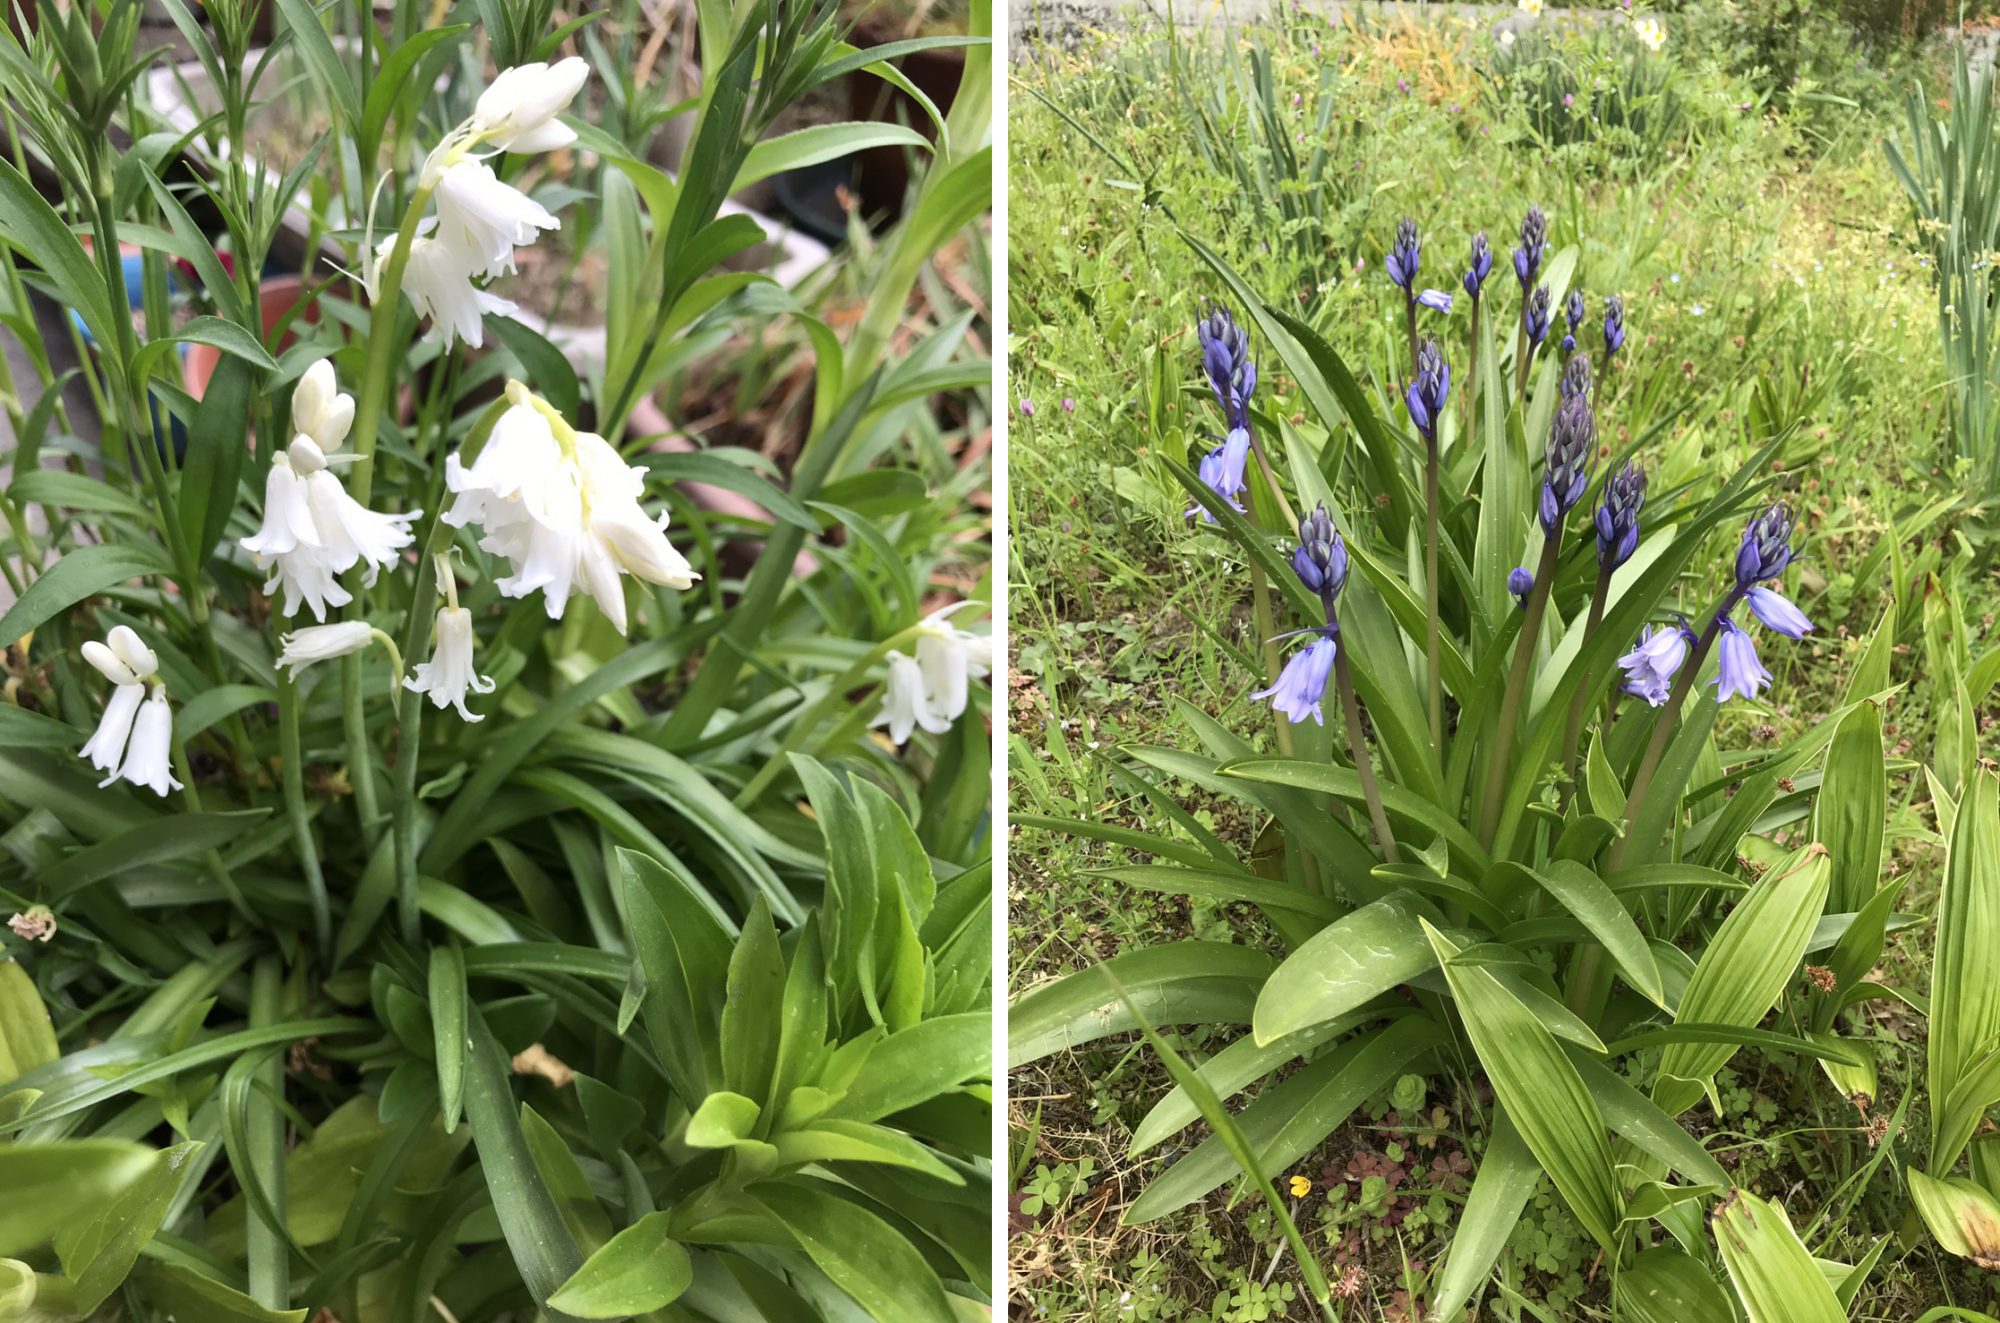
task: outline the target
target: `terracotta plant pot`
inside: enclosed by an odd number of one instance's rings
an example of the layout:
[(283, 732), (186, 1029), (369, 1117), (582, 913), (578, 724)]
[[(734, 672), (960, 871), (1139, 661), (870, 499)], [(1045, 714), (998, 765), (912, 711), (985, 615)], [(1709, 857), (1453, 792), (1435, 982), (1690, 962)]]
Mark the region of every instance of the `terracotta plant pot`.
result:
[[(304, 286), (299, 276), (275, 276), (267, 279), (260, 284), (260, 310), (261, 329), (264, 336), (297, 305), (303, 296)], [(195, 343), (188, 346), (182, 360), (183, 383), (189, 394), (197, 400), (201, 398), (220, 361), (220, 351), (210, 345)], [(319, 308), (316, 301), (307, 306), (295, 323), (312, 324), (319, 322)], [(288, 328), (277, 344), (271, 347), (274, 355), (280, 354), (296, 341), (296, 335)]]

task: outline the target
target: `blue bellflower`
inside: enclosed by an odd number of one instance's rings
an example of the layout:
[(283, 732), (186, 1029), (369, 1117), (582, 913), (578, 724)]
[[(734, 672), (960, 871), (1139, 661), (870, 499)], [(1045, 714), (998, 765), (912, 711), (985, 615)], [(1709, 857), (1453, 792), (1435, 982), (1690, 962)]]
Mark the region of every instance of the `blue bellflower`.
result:
[[(1239, 428), (1231, 431), (1222, 444), (1209, 452), (1198, 464), (1197, 475), (1205, 484), (1239, 513), (1244, 513), (1244, 507), (1238, 498), (1247, 488), (1246, 471), (1250, 448), (1250, 436), (1247, 430)], [(1205, 522), (1215, 523), (1214, 515), (1197, 502), (1191, 504), (1186, 513), (1189, 518), (1200, 512)]]
[(1523, 322), (1530, 347), (1540, 347), (1546, 337), (1550, 326), (1551, 312), (1551, 295), (1547, 285), (1538, 285), (1523, 306)]
[(1583, 354), (1575, 354), (1569, 358), (1559, 379), (1560, 398), (1565, 399), (1579, 395), (1588, 396), (1591, 390), (1592, 374), (1588, 358)]
[(1329, 621), (1333, 618), (1333, 604), (1344, 586), (1349, 567), (1349, 558), (1342, 539), (1323, 502), (1299, 526), (1300, 545), (1295, 550), (1292, 560), (1293, 568), (1306, 587), (1320, 597), (1327, 610)]
[(1216, 309), (1196, 323), (1203, 353), (1203, 366), (1230, 430), (1248, 429), (1248, 406), (1257, 382), (1256, 369), (1250, 358), (1247, 334), (1226, 309)]
[(1730, 617), (1724, 616), (1720, 622), (1721, 634), (1718, 645), (1719, 666), (1717, 680), (1717, 703), (1725, 702), (1735, 695), (1754, 700), (1760, 690), (1770, 685), (1773, 678), (1760, 661), (1755, 644), (1750, 635), (1739, 627)]
[(1625, 675), (1622, 687), (1625, 692), (1640, 698), (1655, 708), (1664, 705), (1671, 692), (1673, 680), (1695, 639), (1683, 621), (1671, 626), (1647, 627), (1634, 649), (1617, 660)]
[(1767, 627), (1795, 640), (1812, 631), (1814, 625), (1794, 603), (1765, 584), (1781, 575), (1793, 559), (1791, 540), (1794, 524), (1791, 508), (1780, 501), (1765, 508), (1746, 523), (1734, 565), (1735, 583), (1720, 620), (1718, 691), (1717, 702), (1723, 702), (1734, 696), (1752, 698), (1773, 679), (1760, 661), (1754, 639), (1733, 620), (1734, 605), (1739, 601), (1747, 602), (1753, 615)]
[(1606, 356), (1614, 355), (1621, 349), (1625, 339), (1624, 306), (1622, 298), (1616, 294), (1606, 298), (1603, 326)]
[(1462, 282), (1467, 293), (1475, 302), (1479, 299), (1483, 285), (1492, 267), (1492, 252), (1485, 231), (1479, 231), (1471, 240), (1469, 265)]
[(1415, 302), (1425, 307), (1441, 313), (1450, 313), (1453, 303), (1453, 297), (1450, 292), (1427, 288), (1417, 295)]
[(1545, 449), (1545, 477), (1539, 504), (1538, 515), (1545, 535), (1553, 536), (1565, 515), (1580, 501), (1589, 483), (1589, 474), (1595, 446), (1595, 422), (1587, 395), (1569, 397), (1558, 406)]
[(1509, 573), (1507, 581), (1508, 591), (1515, 599), (1519, 607), (1525, 609), (1529, 597), (1533, 589), (1535, 580), (1533, 573), (1525, 567), (1516, 567)]
[(1273, 686), (1251, 694), (1253, 700), (1272, 699), (1272, 709), (1296, 724), (1310, 717), (1316, 724), (1325, 725), (1321, 706), (1332, 671), (1338, 647), (1334, 630), (1330, 626), (1322, 630), (1310, 646), (1290, 657)]
[(1405, 218), (1398, 224), (1395, 241), (1385, 260), (1385, 266), (1393, 282), (1413, 297), (1419, 268), (1421, 243), (1418, 227), (1413, 219)]
[(1645, 470), (1627, 461), (1607, 479), (1600, 504), (1594, 518), (1597, 540), (1597, 553), (1601, 566), (1608, 571), (1624, 564), (1635, 551), (1639, 536), (1639, 515), (1646, 496), (1647, 476)]
[(1561, 343), (1562, 351), (1567, 355), (1576, 348), (1576, 333), (1582, 323), (1585, 313), (1585, 304), (1584, 297), (1580, 290), (1573, 289), (1568, 293), (1565, 304), (1566, 333)]
[(1408, 388), (1406, 400), (1412, 420), (1427, 440), (1435, 442), (1438, 423), (1442, 418), (1450, 386), (1450, 370), (1443, 358), (1435, 337), (1427, 336), (1418, 348), (1415, 378)]
[(1531, 206), (1520, 228), (1521, 245), (1514, 251), (1514, 266), (1518, 281), (1524, 293), (1532, 286), (1541, 267), (1546, 241), (1547, 223), (1545, 214), (1540, 206)]

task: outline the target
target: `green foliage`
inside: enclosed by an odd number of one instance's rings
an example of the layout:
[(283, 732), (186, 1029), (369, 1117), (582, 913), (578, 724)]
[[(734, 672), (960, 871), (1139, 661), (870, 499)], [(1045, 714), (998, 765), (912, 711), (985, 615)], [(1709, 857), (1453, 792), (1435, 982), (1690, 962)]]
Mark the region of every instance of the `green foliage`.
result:
[[(862, 123), (773, 136), (774, 122), (812, 89), (851, 74), (900, 81), (896, 50), (849, 48), (831, 8), (793, 0), (697, 8), (700, 80), (673, 106), (628, 39), (652, 29), (635, 4), (558, 19), (540, 0), (362, 12), (279, 0), (275, 47), (250, 51), (250, 6), (166, 4), (220, 105), (189, 130), (128, 91), (155, 59), (133, 51), (137, 5), (46, 13), (26, 36), (0, 35), (0, 81), (18, 136), (0, 169), (0, 395), (12, 444), (0, 490), (5, 696), (0, 712), (0, 1082), (0, 1320), (391, 1321), (953, 1319), (990, 1305), (991, 887), (986, 691), (974, 682), (900, 746), (871, 733), (894, 665), (947, 640), (974, 681), (984, 636), (944, 632), (937, 598), (988, 600), (990, 521), (973, 498), (989, 477), (964, 444), (984, 429), (985, 329), (963, 293), (983, 276), (990, 9), (973, 5), (964, 90), (934, 138)], [(475, 154), (561, 221), (570, 261), (609, 273), (604, 353), (512, 314), (512, 256), (485, 305), (480, 349), (439, 343), (403, 262), (420, 228), (437, 243), (428, 153), (465, 136), (494, 71), (584, 50), (598, 67), (569, 111), (586, 150)], [(628, 541), (568, 603), (519, 585), (491, 530), (441, 518), (509, 410), (530, 409), (571, 462), (585, 441), (696, 568), (681, 588)], [(310, 665), (282, 657), (312, 636), (270, 594), (271, 565), (244, 546), (294, 433), (338, 454), (318, 475), (412, 535), (330, 603), (370, 649)], [(741, 182), (886, 142), (917, 152), (907, 219), (794, 286), (726, 265), (765, 232), (723, 205)], [(117, 783), (77, 759), (107, 693), (85, 645), (121, 629), (155, 652), (167, 788)], [(473, 712), (406, 687), (446, 660), (446, 609), (470, 621)], [(293, 413), (328, 369), (354, 413), (329, 441)], [(296, 156), (253, 125), (288, 90), (313, 113)], [(279, 252), (305, 260), (298, 306), (265, 322)], [(690, 131), (672, 174), (654, 162), (671, 120)], [(42, 343), (36, 307), (73, 325), (72, 345)], [(612, 517), (576, 479), (579, 527)], [(199, 349), (219, 362), (205, 381), (181, 370)]]

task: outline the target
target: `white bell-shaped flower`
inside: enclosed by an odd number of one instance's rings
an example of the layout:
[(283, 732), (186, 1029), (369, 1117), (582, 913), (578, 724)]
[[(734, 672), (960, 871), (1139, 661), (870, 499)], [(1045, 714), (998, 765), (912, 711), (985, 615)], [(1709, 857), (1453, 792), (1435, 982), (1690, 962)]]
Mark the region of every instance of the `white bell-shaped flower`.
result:
[[(448, 348), (456, 339), (475, 349), (484, 345), (483, 315), (512, 316), (518, 306), (475, 285), (457, 252), (434, 238), (419, 235), (413, 238), (403, 277), (403, 290), (420, 316), (432, 319), (432, 332)], [(377, 248), (378, 266), (387, 262), (396, 239), (392, 235)]]
[(515, 270), (515, 248), (535, 243), (540, 231), (560, 229), (560, 221), (526, 194), (499, 179), (491, 167), (481, 161), (464, 160), (443, 170), (434, 193), (438, 222), (434, 237), (449, 251), (458, 270), (465, 275), (493, 277)]
[(322, 452), (333, 452), (343, 443), (352, 425), (355, 408), (353, 397), (339, 391), (331, 359), (321, 359), (312, 364), (301, 377), (292, 397), (292, 424), (294, 434), (309, 437)]
[(622, 634), (629, 626), (621, 575), (684, 590), (700, 576), (666, 538), (667, 515), (649, 516), (643, 508), (644, 470), (626, 463), (601, 436), (576, 432), (549, 406), (516, 381), (506, 388), (513, 404), (496, 423), (475, 461), (468, 467), (455, 455), (447, 458), (446, 483), (455, 500), (442, 518), (453, 526), (479, 525), (482, 549), (506, 559), (514, 572), (495, 581), (503, 595), (520, 598), (541, 590), (550, 619), (561, 619), (572, 592), (587, 592)]
[(574, 131), (554, 118), (567, 108), (588, 79), (589, 65), (581, 57), (570, 57), (551, 65), (541, 62), (517, 66), (500, 73), (478, 99), (471, 123), (472, 131), (487, 144), (501, 151), (521, 153), (547, 151), (566, 146), (577, 139)]
[(900, 651), (891, 651), (888, 655), (888, 668), (885, 683), (882, 708), (870, 727), (888, 726), (891, 740), (898, 745), (905, 744), (918, 727), (934, 734), (943, 734), (951, 729), (952, 719), (937, 711), (931, 703), (924, 673), (918, 660)]
[[(152, 682), (160, 710), (165, 711), (164, 690), (157, 684), (158, 656), (128, 625), (113, 627), (104, 642), (90, 641), (82, 645), (81, 652), (86, 661), (115, 686), (96, 730), (78, 754), (96, 769), (108, 774), (101, 784), (108, 785), (125, 775), (126, 767), (145, 771), (145, 777), (126, 777), (151, 787), (158, 779), (155, 770), (175, 789), (163, 762), (155, 769), (156, 758), (150, 742), (136, 762), (130, 750), (137, 746), (137, 732), (151, 703), (145, 700), (147, 682)], [(170, 738), (171, 718), (166, 726)]]
[(281, 668), (291, 667), (294, 681), (305, 666), (359, 652), (367, 648), (375, 635), (375, 630), (365, 620), (351, 620), (328, 624), (305, 626), (280, 637), (281, 652), (276, 664)]
[(394, 562), (401, 550), (413, 541), (410, 525), (422, 511), (392, 514), (372, 512), (348, 495), (315, 441), (302, 433), (276, 458), (267, 481), (264, 522), (257, 533), (240, 541), (259, 566), (273, 568), (264, 592), (282, 591), (282, 615), (295, 616), (302, 601), (319, 621), (325, 621), (327, 607), (348, 604), (352, 596), (338, 584), (338, 577), (359, 563), (367, 563), (366, 583), (372, 585), (380, 569)]
[(120, 779), (145, 788), (163, 797), (183, 786), (173, 777), (171, 765), (172, 741), (172, 717), (164, 689), (156, 685), (148, 699), (139, 706), (124, 757), (116, 772), (100, 784), (107, 785)]
[(950, 617), (973, 603), (962, 600), (930, 614), (920, 622), (914, 658), (897, 651), (891, 651), (881, 710), (872, 726), (887, 725), (896, 744), (905, 743), (912, 729), (918, 727), (937, 734), (947, 732), (970, 703), (970, 680), (990, 674), (991, 637), (962, 630), (949, 623)]
[(97, 770), (110, 774), (105, 784), (116, 779), (118, 769), (123, 760), (135, 719), (145, 695), (145, 686), (137, 681), (115, 685), (96, 731), (78, 753)]
[(431, 661), (414, 666), (412, 676), (403, 680), (405, 687), (415, 692), (428, 694), (435, 707), (441, 711), (451, 705), (465, 721), (476, 722), (484, 719), (465, 708), (467, 691), (483, 694), (492, 693), (496, 684), (491, 678), (479, 676), (473, 658), (475, 637), (471, 612), (455, 605), (447, 605), (438, 611), (435, 624), (435, 641)]

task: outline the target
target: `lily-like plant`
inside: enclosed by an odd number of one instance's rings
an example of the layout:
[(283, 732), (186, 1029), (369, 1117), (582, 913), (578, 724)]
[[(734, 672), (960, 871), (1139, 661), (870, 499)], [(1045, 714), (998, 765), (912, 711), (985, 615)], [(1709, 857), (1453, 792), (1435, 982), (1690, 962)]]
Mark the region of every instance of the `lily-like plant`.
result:
[[(985, 515), (974, 438), (984, 426), (973, 312), (912, 290), (990, 201), (988, 6), (973, 5), (970, 34), (856, 50), (832, 6), (789, 0), (701, 8), (695, 93), (668, 108), (640, 73), (636, 7), (556, 22), (541, 0), (394, 11), (275, 0), (276, 45), (253, 52), (244, 7), (165, 0), (222, 109), (173, 132), (132, 89), (157, 60), (135, 48), (137, 3), (40, 8), (27, 37), (0, 36), (0, 83), (14, 137), (0, 157), (0, 308), (33, 373), (0, 380), (13, 442), (1, 488), (0, 915), (0, 1320), (456, 1320), (953, 1318), (989, 1302), (990, 908)], [(902, 218), (801, 286), (735, 257), (783, 237), (728, 202), (746, 183), (890, 143), (919, 157)], [(894, 60), (932, 47), (964, 53), (963, 87), (926, 127), (848, 123), (773, 134), (787, 106), (847, 76), (912, 88)], [(528, 269), (563, 244), (574, 272), (606, 272), (600, 353), (521, 309)], [(295, 163), (249, 128), (261, 101), (306, 87), (324, 131)], [(703, 445), (669, 419), (702, 387), (764, 394), (772, 401), (715, 408)], [(674, 173), (650, 163), (667, 119), (689, 130)]]
[[(1019, 998), (1009, 1020), (1014, 1064), (1138, 1028), (1160, 1044), (1177, 1084), (1136, 1127), (1134, 1154), (1151, 1151), (1199, 1119), (1212, 1127), (1126, 1208), (1128, 1222), (1158, 1219), (1226, 1187), (1265, 1193), (1323, 1315), (1343, 1318), (1337, 1291), (1269, 1183), (1405, 1074), (1471, 1068), (1492, 1086), (1484, 1158), (1421, 1298), (1432, 1317), (1458, 1318), (1481, 1291), (1534, 1191), (1546, 1177), (1600, 1251), (1619, 1318), (1840, 1319), (1874, 1259), (1834, 1276), (1803, 1247), (1831, 1225), (1821, 1217), (1795, 1231), (1781, 1210), (1740, 1192), (1688, 1119), (1716, 1101), (1716, 1073), (1743, 1053), (1820, 1063), (1839, 1100), (1876, 1093), (1873, 1048), (1842, 1033), (1845, 1010), (1891, 991), (1869, 980), (1899, 887), (1879, 885), (1883, 816), (1828, 806), (1824, 794), (1860, 795), (1886, 775), (1876, 710), (1887, 694), (1893, 622), (1869, 643), (1839, 708), (1787, 745), (1731, 749), (1715, 737), (1722, 705), (1754, 703), (1775, 680), (1773, 643), (1814, 629), (1784, 587), (1805, 538), (1764, 451), (1712, 485), (1662, 489), (1643, 443), (1612, 448), (1630, 304), (1605, 298), (1600, 342), (1575, 283), (1578, 259), (1538, 207), (1521, 223), (1510, 363), (1489, 245), (1476, 235), (1462, 283), (1473, 309), (1465, 363), (1416, 326), (1417, 226), (1399, 227), (1387, 263), (1411, 356), (1379, 367), (1378, 395), (1337, 348), (1280, 302), (1265, 303), (1206, 246), (1193, 242), (1246, 320), (1208, 313), (1203, 343), (1229, 342), (1231, 378), (1252, 376), (1246, 357), (1295, 382), (1299, 398), (1228, 422), (1249, 462), (1220, 482), (1207, 466), (1169, 465), (1205, 518), (1193, 527), (1239, 552), (1263, 643), (1240, 675), (1248, 700), (1223, 717), (1180, 703), (1195, 748), (1128, 746), (1119, 752), (1178, 830), (1145, 834), (1091, 821), (1015, 819), (1021, 829), (1086, 836), (1144, 854), (1101, 870), (1105, 884), (1254, 905), (1279, 949), (1204, 939), (1127, 952)], [(1171, 801), (1169, 781), (1239, 800), (1260, 827), (1255, 865)], [(1194, 1066), (1156, 1037), (1156, 1024), (1223, 1027), (1223, 1047)], [(1552, 308), (1565, 318), (1568, 358), (1550, 333)], [(1282, 639), (1309, 639), (1285, 660)]]

